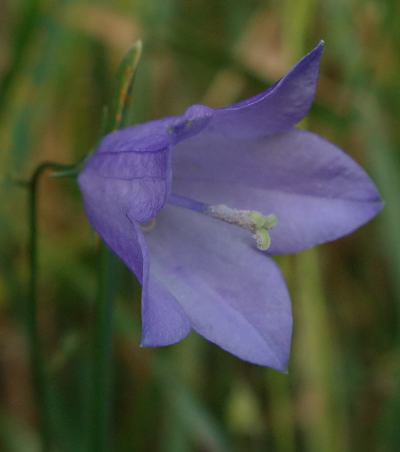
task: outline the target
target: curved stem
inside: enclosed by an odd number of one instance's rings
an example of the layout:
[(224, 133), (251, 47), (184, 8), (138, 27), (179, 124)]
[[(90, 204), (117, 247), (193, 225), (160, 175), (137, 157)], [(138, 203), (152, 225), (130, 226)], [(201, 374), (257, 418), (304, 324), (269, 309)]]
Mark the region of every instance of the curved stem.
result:
[(29, 292), (29, 298), (26, 309), (26, 316), (25, 321), (31, 374), (32, 376), (33, 390), (38, 412), (39, 427), (42, 446), (42, 451), (46, 452), (50, 450), (51, 436), (51, 416), (46, 386), (46, 380), (40, 344), (37, 317), (37, 288), (38, 266), (38, 250), (37, 243), (38, 239), (37, 230), (37, 188), (40, 177), (45, 170), (50, 169), (57, 171), (62, 170), (71, 169), (74, 165), (65, 165), (52, 162), (44, 162), (37, 167), (27, 185), (29, 190), (29, 227), (30, 231), (29, 244), (29, 259), (30, 269)]

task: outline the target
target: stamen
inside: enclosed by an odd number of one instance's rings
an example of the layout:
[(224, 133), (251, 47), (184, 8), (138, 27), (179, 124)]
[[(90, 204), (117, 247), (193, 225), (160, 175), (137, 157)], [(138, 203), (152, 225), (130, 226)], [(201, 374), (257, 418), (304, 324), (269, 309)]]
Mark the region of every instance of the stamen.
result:
[(277, 219), (274, 214), (264, 215), (258, 211), (250, 210), (243, 210), (231, 208), (223, 204), (215, 205), (210, 205), (176, 194), (171, 194), (168, 200), (169, 204), (188, 209), (204, 214), (225, 222), (236, 225), (252, 232), (257, 244), (257, 248), (261, 250), (266, 250), (270, 247), (271, 239), (268, 231), (277, 224)]
[(257, 211), (244, 210), (234, 209), (222, 204), (219, 205), (213, 205), (208, 207), (205, 213), (212, 217), (238, 226), (248, 230), (254, 233), (253, 237), (256, 239), (258, 249), (262, 250), (266, 250), (270, 247), (271, 239), (268, 230), (277, 224), (277, 219), (274, 214), (264, 215)]
[(198, 201), (179, 195), (172, 193), (169, 197), (167, 202), (172, 205), (196, 211), (200, 213), (204, 213), (207, 209), (208, 205)]

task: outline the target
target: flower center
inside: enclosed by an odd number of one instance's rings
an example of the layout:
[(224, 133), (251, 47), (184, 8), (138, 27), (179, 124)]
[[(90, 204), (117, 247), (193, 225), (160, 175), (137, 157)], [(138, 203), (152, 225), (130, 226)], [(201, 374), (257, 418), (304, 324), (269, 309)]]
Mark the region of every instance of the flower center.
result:
[(257, 211), (251, 210), (243, 210), (232, 208), (223, 204), (214, 205), (210, 205), (175, 194), (171, 194), (168, 200), (169, 204), (192, 210), (209, 216), (216, 219), (235, 225), (252, 232), (257, 244), (257, 248), (264, 251), (270, 247), (271, 241), (269, 233), (269, 229), (276, 225), (277, 221), (277, 217), (273, 214), (265, 215)]

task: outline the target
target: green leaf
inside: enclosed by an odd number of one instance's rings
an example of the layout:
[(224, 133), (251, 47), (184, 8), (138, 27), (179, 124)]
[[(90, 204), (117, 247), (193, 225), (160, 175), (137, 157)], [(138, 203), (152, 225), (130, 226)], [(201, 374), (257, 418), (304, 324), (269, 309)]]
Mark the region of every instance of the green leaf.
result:
[(125, 124), (127, 112), (130, 106), (133, 88), (133, 84), (137, 70), (142, 51), (142, 43), (139, 39), (126, 54), (120, 65), (116, 79), (116, 88), (108, 123), (107, 132), (118, 129), (124, 126)]

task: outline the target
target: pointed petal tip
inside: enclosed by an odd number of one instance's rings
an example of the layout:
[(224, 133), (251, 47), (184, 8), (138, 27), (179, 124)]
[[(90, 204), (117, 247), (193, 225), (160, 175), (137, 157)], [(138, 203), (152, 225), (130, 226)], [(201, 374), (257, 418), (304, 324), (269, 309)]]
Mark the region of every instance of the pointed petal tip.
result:
[(164, 345), (170, 345), (163, 343), (162, 345), (160, 340), (156, 340), (151, 334), (148, 334), (148, 331), (143, 331), (143, 327), (142, 326), (142, 331), (140, 339), (139, 347), (141, 348), (156, 347)]
[[(260, 359), (262, 360), (251, 358), (252, 357), (247, 358), (242, 356), (238, 356), (238, 358), (253, 364), (263, 367), (267, 367), (285, 374), (288, 374), (288, 369), (290, 353), (290, 349), (284, 353), (284, 356), (280, 356), (274, 355), (271, 359), (270, 355), (268, 359)], [(234, 354), (233, 352), (234, 356), (237, 356)]]
[(325, 42), (321, 40), (312, 50), (305, 55), (278, 81), (263, 92), (234, 104), (214, 110), (214, 117), (211, 121), (212, 129), (227, 136), (234, 136), (251, 137), (262, 136), (288, 130), (304, 118), (311, 106), (315, 94), (319, 72), (321, 58)]
[(385, 204), (385, 203), (380, 197), (378, 191), (377, 194), (377, 200), (371, 202), (372, 207), (369, 216), (366, 216), (366, 218), (364, 222), (359, 225), (361, 226), (375, 218), (382, 210)]
[(148, 335), (144, 335), (142, 331), (142, 334), (140, 340), (139, 347), (142, 348), (155, 347), (159, 346), (157, 344), (152, 342), (147, 336)]
[(285, 374), (288, 374), (288, 368), (290, 360), (291, 350), (291, 344), (292, 330), (290, 334), (290, 339), (286, 350), (284, 350), (278, 358), (278, 362), (279, 366), (275, 367), (276, 370)]
[(247, 351), (247, 353), (239, 352), (231, 347), (229, 347), (222, 345), (216, 341), (205, 337), (204, 335), (200, 333), (194, 328), (195, 331), (202, 336), (209, 342), (221, 348), (228, 353), (229, 353), (235, 358), (248, 363), (262, 367), (269, 368), (288, 375), (288, 370), (290, 354), (290, 344), (289, 348), (279, 355), (276, 352), (272, 354), (270, 349), (266, 349), (263, 353), (259, 350)]
[(325, 46), (325, 42), (324, 40), (320, 40), (316, 46), (307, 54), (302, 58), (303, 60), (309, 58), (310, 56), (314, 56), (316, 58), (320, 59), (322, 55)]
[(370, 219), (372, 219), (382, 211), (385, 205), (385, 201), (381, 198), (378, 192), (377, 193), (377, 198), (375, 202), (374, 203), (374, 212)]
[(257, 361), (253, 361), (249, 360), (250, 363), (263, 367), (269, 368), (276, 371), (280, 372), (284, 374), (288, 374), (288, 359), (287, 361), (286, 359), (281, 362), (277, 360), (273, 362), (269, 361), (271, 360), (258, 362)]
[(140, 348), (146, 348), (153, 347), (151, 348), (159, 347), (163, 347), (173, 345), (181, 341), (182, 340), (189, 334), (190, 330), (181, 335), (181, 337), (177, 338), (176, 337), (172, 338), (169, 339), (171, 340), (166, 340), (162, 338), (158, 340), (154, 340), (145, 336), (141, 338), (139, 345)]
[(276, 369), (277, 370), (282, 373), (288, 375), (289, 373), (289, 357), (283, 362), (282, 363), (281, 367)]
[(282, 373), (287, 374), (288, 374), (288, 368), (290, 359), (291, 345), (291, 341), (289, 341), (289, 343), (288, 348), (281, 353), (280, 352), (280, 356), (276, 355), (275, 356), (275, 360), (272, 366), (271, 362), (266, 364), (261, 364), (264, 366), (269, 367)]
[(142, 332), (139, 344), (140, 349), (141, 348), (155, 348), (157, 347), (171, 345), (177, 341), (169, 343), (169, 341), (165, 341), (157, 340), (151, 337), (152, 336), (143, 332)]
[[(300, 59), (298, 61), (293, 68), (305, 66), (304, 67), (310, 66), (311, 67), (313, 66), (317, 68), (317, 73), (318, 75), (320, 62), (325, 45), (325, 40), (320, 40), (311, 50)], [(287, 75), (291, 74), (289, 72)]]
[[(154, 325), (150, 325), (150, 328), (142, 328), (142, 332), (140, 342), (140, 348), (149, 347), (162, 347), (172, 345), (177, 343), (184, 339), (190, 332), (191, 328), (189, 322), (187, 322), (174, 329), (162, 328), (158, 325), (154, 329)], [(168, 314), (164, 314), (164, 318), (168, 318)], [(142, 320), (143, 322), (143, 315)]]
[(287, 360), (283, 362), (282, 363), (282, 364), (278, 366), (273, 366), (275, 367), (267, 366), (269, 367), (273, 370), (274, 370), (283, 374), (288, 375), (289, 373), (289, 361)]

